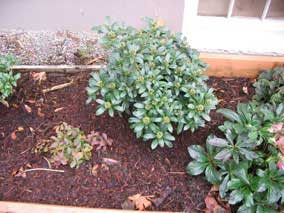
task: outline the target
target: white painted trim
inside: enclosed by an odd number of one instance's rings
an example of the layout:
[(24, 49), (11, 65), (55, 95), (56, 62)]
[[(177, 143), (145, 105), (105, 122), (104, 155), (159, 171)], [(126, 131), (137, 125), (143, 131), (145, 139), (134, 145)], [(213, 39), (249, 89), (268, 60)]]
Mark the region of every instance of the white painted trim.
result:
[(190, 33), (192, 28), (195, 23), (195, 19), (197, 18), (198, 10), (198, 6), (199, 0), (183, 0), (185, 1), (184, 8), (183, 23), (182, 28), (182, 32), (185, 33), (185, 32)]
[(230, 0), (230, 1), (227, 14), (227, 18), (231, 18), (232, 15), (235, 2), (235, 0)]
[(284, 20), (277, 20), (267, 19), (263, 20), (254, 18), (245, 18), (231, 17), (233, 18), (206, 16), (197, 16), (198, 0), (185, 0), (183, 27), (183, 34), (187, 37), (190, 44), (193, 48), (196, 48), (202, 51), (218, 52), (241, 53), (263, 55), (284, 55)]
[(266, 0), (265, 4), (261, 18), (263, 21), (265, 19), (267, 15), (271, 4), (271, 0)]

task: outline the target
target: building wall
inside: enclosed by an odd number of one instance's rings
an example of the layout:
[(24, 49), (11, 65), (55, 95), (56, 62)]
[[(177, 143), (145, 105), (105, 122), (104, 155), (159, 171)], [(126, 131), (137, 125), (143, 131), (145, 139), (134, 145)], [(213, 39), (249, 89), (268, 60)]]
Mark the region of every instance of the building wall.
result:
[(57, 29), (80, 30), (88, 30), (95, 25), (102, 24), (106, 16), (111, 16), (113, 20), (124, 21), (128, 24), (138, 27), (142, 26), (141, 18), (146, 16), (156, 18), (160, 18), (165, 20), (168, 27), (175, 31), (181, 31), (182, 27), (184, 4), (184, 0), (0, 0), (0, 29), (16, 29), (21, 28), (27, 30), (53, 30)]

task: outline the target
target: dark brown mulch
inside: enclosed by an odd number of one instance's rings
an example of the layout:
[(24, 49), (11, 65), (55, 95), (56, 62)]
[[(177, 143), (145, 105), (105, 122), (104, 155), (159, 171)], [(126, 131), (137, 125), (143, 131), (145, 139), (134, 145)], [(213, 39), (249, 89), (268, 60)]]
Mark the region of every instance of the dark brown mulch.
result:
[[(48, 80), (39, 86), (28, 77), (24, 77), (15, 96), (11, 100), (13, 104), (9, 109), (0, 104), (0, 200), (56, 204), (108, 208), (121, 208), (121, 204), (130, 196), (136, 194), (163, 196), (167, 192), (171, 192), (159, 206), (151, 208), (155, 210), (186, 211), (196, 212), (205, 208), (204, 199), (211, 187), (202, 176), (192, 177), (183, 173), (187, 164), (190, 160), (187, 151), (187, 147), (192, 144), (199, 144), (204, 145), (207, 135), (211, 133), (219, 134), (217, 127), (223, 120), (222, 116), (212, 111), (212, 121), (206, 124), (206, 128), (201, 128), (193, 134), (188, 131), (178, 136), (172, 149), (164, 148), (151, 151), (149, 143), (142, 142), (136, 139), (127, 121), (127, 116), (111, 118), (106, 115), (95, 117), (95, 104), (85, 105), (86, 97), (85, 89), (89, 75), (85, 74), (64, 76), (56, 75), (48, 76)], [(14, 173), (21, 167), (30, 164), (34, 168), (41, 167), (48, 168), (47, 162), (42, 155), (33, 154), (32, 149), (40, 139), (45, 139), (54, 134), (53, 127), (63, 121), (79, 127), (87, 133), (93, 130), (104, 132), (114, 140), (113, 147), (104, 152), (94, 152), (92, 160), (84, 164), (78, 169), (71, 169), (66, 166), (58, 167), (66, 171), (62, 173), (36, 171), (27, 173), (27, 178), (15, 177)], [(207, 83), (215, 88), (216, 94), (221, 102), (218, 107), (225, 107), (234, 108), (238, 102), (246, 102), (252, 93), (251, 82), (247, 79), (225, 79), (211, 78)], [(117, 165), (109, 166), (109, 170), (100, 170), (97, 177), (93, 176), (91, 172), (91, 166), (102, 163), (102, 158), (113, 158), (121, 163)], [(72, 78), (77, 78), (77, 83), (70, 87), (43, 95), (41, 89), (67, 82)], [(11, 133), (20, 126), (24, 128), (24, 131), (16, 133), (16, 140), (11, 140)], [(241, 87), (248, 87), (250, 95), (244, 94)], [(32, 112), (28, 113), (25, 109), (24, 104), (31, 106)], [(64, 107), (61, 111), (55, 112), (53, 110)], [(40, 107), (42, 113), (37, 113)]]

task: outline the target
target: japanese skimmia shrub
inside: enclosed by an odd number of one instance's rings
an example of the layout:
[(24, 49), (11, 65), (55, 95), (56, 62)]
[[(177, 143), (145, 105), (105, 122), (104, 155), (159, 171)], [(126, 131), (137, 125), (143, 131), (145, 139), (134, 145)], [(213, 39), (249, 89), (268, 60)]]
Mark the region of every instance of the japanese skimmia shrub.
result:
[(276, 68), (264, 72), (260, 74), (257, 81), (254, 85), (255, 87), (255, 93), (254, 100), (258, 101), (259, 102), (263, 102), (268, 103), (266, 102), (278, 104), (284, 102), (284, 67), (276, 67)]
[[(188, 148), (189, 153), (193, 160), (187, 165), (187, 172), (192, 175), (198, 175), (204, 172), (207, 180), (211, 183), (219, 186), (219, 194), (221, 198), (226, 200), (231, 204), (235, 204), (239, 205), (238, 212), (282, 212), (284, 209), (284, 126), (284, 103), (279, 101), (273, 97), (277, 92), (281, 91), (282, 83), (284, 72), (284, 68), (277, 68), (273, 71), (269, 71), (261, 75), (255, 84), (256, 90), (255, 100), (246, 104), (242, 103), (238, 104), (236, 112), (228, 109), (220, 109), (216, 111), (223, 114), (228, 119), (218, 128), (224, 133), (222, 138), (212, 135), (207, 138), (205, 149), (198, 145), (193, 145)], [(272, 83), (269, 87), (267, 80), (263, 81), (263, 76), (275, 76), (270, 78)], [(260, 87), (261, 84), (268, 87)], [(274, 81), (278, 81), (277, 85)]]
[(20, 73), (14, 74), (12, 70), (11, 71), (11, 66), (15, 64), (15, 61), (12, 55), (3, 55), (1, 56), (0, 57), (0, 103), (5, 101), (5, 99), (9, 97), (13, 92), (15, 86), (16, 88), (17, 84), (17, 81), (20, 77)]
[(81, 164), (87, 160), (90, 160), (92, 153), (92, 147), (87, 141), (85, 134), (79, 128), (75, 128), (63, 122), (62, 124), (56, 127), (56, 136), (51, 137), (53, 142), (49, 147), (49, 151), (51, 154), (52, 163), (53, 162), (57, 164), (68, 165), (72, 168), (78, 168)]
[(99, 73), (92, 73), (87, 90), (89, 98), (87, 102), (95, 101), (99, 104), (97, 108), (96, 115), (100, 115), (106, 112), (112, 117), (116, 111), (120, 116), (123, 111), (130, 114), (129, 122), (137, 137), (146, 140), (152, 140), (151, 148), (154, 149), (158, 146), (164, 147), (165, 145), (172, 148), (172, 143), (175, 139), (173, 135), (175, 128), (177, 133), (190, 129), (193, 133), (198, 127), (204, 127), (206, 121), (210, 120), (209, 114), (210, 110), (214, 109), (217, 102), (212, 89), (208, 88), (205, 82), (207, 77), (201, 74), (207, 67), (199, 58), (198, 52), (190, 48), (185, 38), (178, 34), (174, 34), (150, 18), (146, 19), (147, 26), (141, 30), (110, 22), (106, 25), (96, 27), (95, 30), (103, 35), (100, 41), (104, 48), (110, 52), (106, 68), (101, 69)]

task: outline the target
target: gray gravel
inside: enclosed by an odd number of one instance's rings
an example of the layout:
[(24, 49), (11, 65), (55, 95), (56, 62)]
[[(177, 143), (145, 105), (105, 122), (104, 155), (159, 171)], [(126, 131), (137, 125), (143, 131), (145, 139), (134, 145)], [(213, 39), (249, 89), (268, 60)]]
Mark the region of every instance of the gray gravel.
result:
[(19, 64), (30, 65), (53, 65), (66, 64), (70, 65), (75, 64), (84, 64), (92, 58), (103, 55), (103, 51), (99, 46), (97, 41), (98, 35), (92, 32), (73, 32), (64, 30), (56, 31), (34, 31), (12, 30), (5, 31), (1, 29), (0, 34), (0, 55), (5, 54), (13, 54), (19, 62)]

